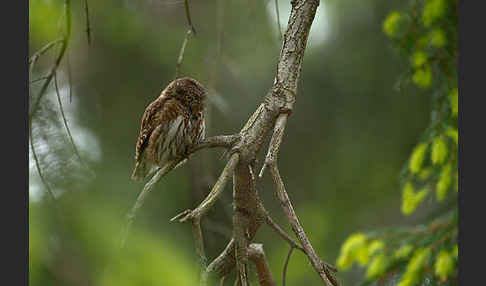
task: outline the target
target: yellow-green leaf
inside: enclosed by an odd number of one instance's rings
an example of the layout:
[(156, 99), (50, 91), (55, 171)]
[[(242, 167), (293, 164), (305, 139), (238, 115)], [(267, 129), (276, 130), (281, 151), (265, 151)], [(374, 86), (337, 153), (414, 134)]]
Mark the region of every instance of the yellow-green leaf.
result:
[(443, 280), (447, 280), (445, 279), (452, 273), (454, 269), (453, 264), (453, 260), (451, 254), (444, 250), (441, 250), (437, 257), (436, 258), (435, 264), (434, 266), (435, 274)]
[(400, 13), (396, 11), (392, 11), (387, 17), (383, 24), (383, 30), (388, 37), (393, 37), (397, 34), (399, 26), (399, 22), (401, 17)]
[(418, 175), (421, 180), (426, 180), (431, 174), (433, 170), (431, 169), (433, 168), (427, 167), (429, 168), (424, 168), (424, 169), (420, 171), (419, 175)]
[(443, 200), (444, 200), (451, 185), (451, 174), (452, 168), (451, 164), (446, 164), (448, 165), (444, 166), (442, 170), (438, 181), (436, 185), (436, 195), (437, 199), (439, 202)]
[(456, 88), (452, 89), (449, 95), (449, 97), (452, 113), (453, 116), (457, 117), (458, 111), (458, 90), (459, 89)]
[(429, 26), (438, 19), (444, 16), (445, 13), (447, 8), (447, 2), (444, 0), (428, 0), (425, 5), (422, 15), (422, 20), (424, 24), (424, 26), (428, 27)]
[(451, 128), (449, 129), (444, 133), (448, 136), (454, 141), (457, 146), (458, 142), (458, 131), (454, 129)]
[(413, 255), (407, 265), (405, 272), (402, 276), (400, 283), (397, 285), (403, 286), (410, 285), (414, 285), (418, 282), (419, 274), (421, 269), (425, 263), (428, 257), (430, 250), (429, 248), (420, 248), (415, 250)]
[(414, 198), (416, 206), (417, 205), (421, 203), (424, 198), (425, 198), (428, 193), (428, 188), (423, 188), (415, 194)]
[(425, 158), (425, 154), (427, 150), (427, 145), (426, 143), (422, 143), (417, 146), (413, 151), (409, 162), (409, 168), (411, 172), (415, 174), (416, 173), (421, 169), (423, 162)]
[(414, 188), (412, 184), (410, 183), (406, 183), (403, 189), (402, 198), (402, 203), (401, 210), (403, 214), (408, 215), (412, 213), (415, 209), (416, 208), (415, 199)]
[(435, 29), (430, 32), (429, 33), (428, 35), (431, 46), (439, 48), (444, 46), (446, 42), (446, 37), (444, 31), (440, 29)]
[(386, 257), (384, 253), (381, 253), (373, 258), (368, 267), (366, 273), (366, 279), (371, 279), (379, 276), (383, 274), (386, 269), (387, 265), (387, 261)]
[(362, 247), (366, 247), (366, 242), (367, 238), (365, 234), (361, 233), (354, 233), (348, 237), (348, 238), (343, 244), (341, 248), (340, 254), (337, 260), (337, 265), (339, 268), (344, 270), (349, 268), (356, 259), (356, 255)]
[(402, 245), (400, 248), (395, 251), (393, 255), (395, 259), (400, 259), (408, 257), (408, 256), (413, 249), (413, 246), (409, 244), (404, 244), (406, 245)]
[(414, 53), (412, 57), (412, 66), (415, 68), (419, 68), (423, 66), (427, 61), (428, 57), (427, 58), (427, 54), (422, 51), (418, 51)]
[(443, 136), (438, 136), (434, 141), (432, 145), (431, 159), (432, 163), (436, 164), (440, 164), (444, 162), (446, 158), (448, 153), (447, 146), (446, 142)]
[(426, 65), (423, 68), (416, 70), (412, 78), (412, 80), (417, 86), (423, 88), (429, 88), (432, 82), (432, 72), (430, 67)]
[(378, 239), (371, 241), (368, 247), (368, 252), (370, 256), (371, 256), (377, 252), (377, 251), (381, 250), (385, 247), (385, 243), (381, 240)]

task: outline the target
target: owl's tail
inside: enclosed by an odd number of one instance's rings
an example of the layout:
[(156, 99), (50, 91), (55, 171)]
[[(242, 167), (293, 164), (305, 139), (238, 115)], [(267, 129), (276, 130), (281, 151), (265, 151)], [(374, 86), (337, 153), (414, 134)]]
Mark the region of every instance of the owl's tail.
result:
[(132, 173), (131, 178), (133, 180), (139, 182), (143, 181), (143, 180), (146, 176), (147, 172), (146, 167), (144, 163), (137, 162), (135, 167)]

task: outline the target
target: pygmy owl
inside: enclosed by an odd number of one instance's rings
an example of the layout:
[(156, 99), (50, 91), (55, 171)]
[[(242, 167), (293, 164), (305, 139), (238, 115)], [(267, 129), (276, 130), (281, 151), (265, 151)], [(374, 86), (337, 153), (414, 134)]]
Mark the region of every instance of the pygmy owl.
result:
[(174, 80), (163, 90), (160, 96), (147, 107), (142, 117), (140, 133), (136, 145), (136, 154), (135, 156), (136, 164), (132, 174), (132, 179), (138, 181), (143, 180), (157, 168), (165, 166), (175, 160), (180, 160), (187, 156), (187, 152), (189, 148), (203, 140), (205, 136), (205, 102), (207, 95), (205, 88), (197, 81), (191, 78), (186, 77)]

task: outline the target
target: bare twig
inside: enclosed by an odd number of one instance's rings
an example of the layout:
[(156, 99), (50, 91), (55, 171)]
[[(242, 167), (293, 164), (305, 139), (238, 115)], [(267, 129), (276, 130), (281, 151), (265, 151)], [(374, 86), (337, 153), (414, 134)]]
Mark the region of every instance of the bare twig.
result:
[(188, 22), (188, 24), (190, 28), (194, 34), (195, 35), (196, 35), (196, 31), (192, 23), (188, 1), (189, 0), (184, 0), (185, 10), (186, 14), (186, 18)]
[(191, 29), (189, 29), (186, 34), (179, 54), (177, 63), (176, 68), (175, 79), (177, 79), (179, 77), (180, 73), (180, 69), (183, 59), (185, 51), (186, 46), (190, 36), (192, 34)]
[(294, 247), (291, 246), (290, 248), (286, 259), (285, 262), (282, 274), (282, 285), (285, 286), (286, 284), (286, 276), (289, 260), (290, 262), (290, 258), (293, 251)]
[(68, 51), (67, 57), (66, 61), (68, 74), (69, 94), (69, 101), (71, 104), (72, 100), (72, 77), (70, 61), (69, 50)]
[(259, 174), (259, 179), (261, 179), (266, 168), (268, 165), (275, 164), (280, 145), (282, 140), (288, 115), (283, 113), (278, 116), (278, 117), (275, 123), (273, 135), (270, 142), (269, 147), (265, 160), (264, 164)]
[(253, 261), (256, 267), (259, 282), (261, 286), (277, 286), (272, 276), (268, 262), (264, 252), (262, 244), (253, 243), (248, 246), (248, 254), (249, 258)]
[(278, 233), (283, 239), (287, 241), (292, 248), (296, 248), (305, 253), (305, 249), (301, 246), (295, 241), (277, 224), (276, 224), (270, 216), (267, 210), (263, 208), (263, 205), (260, 206), (261, 210), (261, 211), (264, 216), (266, 223)]
[(42, 48), (33, 54), (29, 59), (29, 64), (32, 64), (36, 62), (39, 57), (58, 44), (59, 44), (63, 42), (63, 38), (59, 38), (47, 44)]
[(47, 76), (43, 76), (43, 77), (38, 78), (34, 80), (30, 81), (31, 84), (39, 81), (47, 79)]
[(86, 25), (86, 31), (88, 44), (90, 47), (91, 43), (91, 32), (90, 19), (89, 15), (88, 0), (85, 0), (85, 7)]
[(278, 168), (274, 163), (268, 167), (276, 188), (277, 195), (281, 205), (291, 224), (293, 230), (305, 250), (305, 252), (314, 268), (326, 285), (338, 285), (338, 283), (328, 270), (336, 270), (336, 269), (320, 259), (315, 252), (297, 217), (290, 201), (279, 173)]
[(120, 248), (124, 247), (126, 240), (132, 224), (137, 214), (137, 212), (142, 206), (148, 194), (153, 188), (156, 183), (163, 177), (177, 166), (179, 162), (174, 161), (161, 168), (159, 168), (155, 174), (150, 180), (144, 187), (137, 198), (135, 203), (129, 212), (126, 217), (126, 223), (121, 235), (120, 244)]
[(271, 174), (275, 185), (278, 197), (285, 212), (292, 226), (292, 228), (302, 245), (306, 253), (314, 268), (327, 285), (336, 285), (337, 282), (327, 269), (336, 270), (336, 268), (323, 261), (318, 257), (308, 239), (294, 211), (284, 187), (283, 182), (280, 176), (276, 162), (280, 145), (284, 132), (288, 115), (283, 113), (279, 115), (275, 123), (273, 134), (265, 161), (259, 176), (261, 178), (267, 165), (270, 169)]

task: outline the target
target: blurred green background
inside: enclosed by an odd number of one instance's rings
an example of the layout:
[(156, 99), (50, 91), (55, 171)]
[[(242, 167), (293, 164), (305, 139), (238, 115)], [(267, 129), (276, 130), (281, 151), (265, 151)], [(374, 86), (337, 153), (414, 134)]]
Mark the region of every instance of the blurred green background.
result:
[[(222, 150), (205, 150), (193, 156), (189, 163), (164, 178), (156, 187), (136, 218), (125, 249), (119, 254), (115, 248), (125, 216), (143, 186), (130, 180), (141, 117), (146, 107), (174, 77), (177, 58), (187, 27), (183, 0), (149, 0), (125, 1), (89, 1), (92, 43), (88, 46), (85, 29), (84, 1), (72, 1), (72, 34), (68, 52), (61, 65), (58, 79), (61, 97), (74, 140), (89, 171), (77, 159), (66, 135), (58, 109), (54, 85), (43, 99), (42, 109), (34, 120), (34, 142), (45, 177), (57, 196), (54, 204), (46, 194), (30, 153), (29, 212), (29, 285), (195, 285), (197, 278), (197, 263), (190, 225), (169, 222), (170, 218), (182, 210), (196, 206), (214, 183), (225, 162), (221, 158)], [(314, 247), (324, 260), (335, 264), (342, 242), (352, 232), (413, 223), (421, 213), (405, 218), (400, 212), (399, 172), (429, 121), (430, 99), (413, 87), (398, 89), (396, 84), (408, 63), (401, 60), (382, 31), (382, 22), (389, 12), (406, 4), (399, 0), (327, 0), (320, 3), (310, 35), (303, 66), (296, 105), (288, 124), (279, 157), (280, 170), (297, 213)], [(182, 74), (196, 78), (210, 90), (209, 124), (208, 135), (230, 134), (239, 131), (273, 83), (280, 47), (274, 1), (190, 1), (192, 18), (198, 34), (189, 41), (182, 66)], [(30, 55), (62, 34), (62, 0), (29, 0), (29, 43)], [(231, 185), (228, 185), (222, 199), (202, 222), (207, 253), (211, 260), (224, 248), (231, 235)], [(264, 225), (257, 234), (255, 242), (263, 243), (274, 278), (280, 286), (288, 245)], [(302, 253), (295, 251), (289, 265), (287, 285), (320, 285), (320, 279)], [(258, 186), (260, 194), (275, 220), (291, 233), (290, 227), (277, 202), (270, 180), (267, 176)], [(46, 75), (55, 54), (47, 52), (35, 67), (32, 80)], [(345, 285), (355, 285), (360, 279), (360, 270), (338, 273), (338, 279)], [(290, 10), (290, 1), (279, 1), (281, 24), (284, 30)], [(72, 76), (72, 101), (70, 97), (67, 63), (68, 57)], [(33, 93), (38, 93), (42, 80), (31, 85)]]

